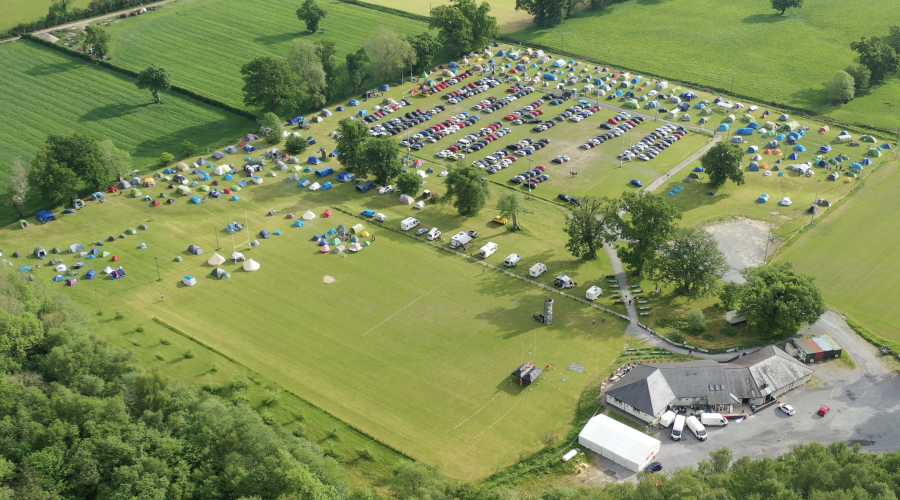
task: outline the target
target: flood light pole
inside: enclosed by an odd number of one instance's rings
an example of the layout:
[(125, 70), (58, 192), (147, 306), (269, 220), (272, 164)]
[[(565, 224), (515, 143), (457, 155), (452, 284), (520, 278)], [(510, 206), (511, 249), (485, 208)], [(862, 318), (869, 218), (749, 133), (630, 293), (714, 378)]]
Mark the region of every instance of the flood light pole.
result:
[(817, 186), (816, 195), (813, 206), (812, 211), (811, 221), (811, 225), (814, 225), (814, 221), (817, 209), (816, 210), (817, 205), (819, 185), (822, 181), (822, 179), (818, 179), (817, 182)]
[(102, 309), (97, 289), (95, 289), (95, 295), (97, 299), (99, 312), (99, 315), (102, 315)]
[(158, 257), (155, 257), (156, 266), (158, 275), (158, 280), (161, 280), (161, 277), (159, 269), (158, 261)]
[(764, 264), (766, 264), (767, 263), (769, 244), (772, 239), (772, 224), (774, 219), (775, 213), (771, 213), (770, 216), (770, 221), (769, 232), (767, 241), (766, 250), (764, 257)]

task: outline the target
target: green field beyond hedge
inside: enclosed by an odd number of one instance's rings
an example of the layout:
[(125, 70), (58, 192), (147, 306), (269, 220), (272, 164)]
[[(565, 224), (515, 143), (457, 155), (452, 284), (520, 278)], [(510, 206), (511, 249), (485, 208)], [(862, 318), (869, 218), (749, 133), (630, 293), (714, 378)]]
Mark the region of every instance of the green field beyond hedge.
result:
[[(400, 34), (416, 35), (428, 30), (426, 23), (338, 2), (320, 1), (320, 5), (328, 11), (321, 33), (311, 35), (296, 15), (297, 2), (285, 0), (249, 3), (238, 0), (187, 0), (168, 4), (161, 10), (118, 22), (108, 29), (114, 40), (113, 56), (116, 64), (139, 72), (152, 63), (169, 69), (175, 83), (205, 95), (244, 108), (240, 67), (257, 56), (285, 57), (293, 40), (303, 38), (313, 42), (329, 40), (337, 43), (336, 62), (343, 63), (345, 54), (356, 51), (380, 27), (384, 26)], [(400, 79), (398, 74), (391, 76), (391, 82)]]

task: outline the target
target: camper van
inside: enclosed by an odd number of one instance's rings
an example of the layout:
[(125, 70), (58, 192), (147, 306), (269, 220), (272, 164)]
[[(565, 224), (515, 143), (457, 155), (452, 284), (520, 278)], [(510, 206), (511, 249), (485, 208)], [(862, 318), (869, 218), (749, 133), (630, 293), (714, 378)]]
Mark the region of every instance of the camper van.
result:
[(692, 415), (686, 419), (686, 423), (688, 427), (694, 434), (699, 440), (704, 441), (708, 438), (705, 428), (696, 417)]
[(591, 286), (586, 292), (586, 299), (592, 301), (603, 295), (602, 289), (597, 286)]
[(660, 418), (659, 424), (661, 428), (667, 428), (671, 426), (676, 418), (676, 414), (671, 410), (667, 410)]
[(724, 426), (728, 425), (728, 420), (718, 413), (702, 413), (700, 419), (701, 423), (705, 426)]
[(686, 419), (684, 415), (676, 415), (672, 428), (671, 434), (671, 438), (676, 441), (681, 439)]
[(513, 253), (506, 258), (503, 263), (505, 267), (516, 267), (518, 263), (521, 259), (520, 255)]
[(547, 271), (547, 266), (542, 263), (537, 263), (529, 269), (529, 276), (536, 278), (540, 276)]
[(427, 234), (427, 239), (430, 241), (437, 239), (441, 237), (441, 232), (437, 227), (430, 229)]
[(564, 273), (559, 275), (555, 279), (555, 285), (560, 288), (569, 289), (574, 288), (575, 284), (574, 281), (566, 274)]
[(465, 232), (459, 232), (459, 233), (451, 237), (450, 244), (450, 248), (457, 248), (464, 247), (472, 241), (472, 236)]
[(403, 231), (407, 231), (419, 225), (420, 222), (417, 218), (409, 217), (401, 221), (400, 226)]
[(479, 254), (480, 258), (486, 258), (490, 256), (495, 253), (498, 249), (498, 245), (493, 242), (489, 242), (481, 248)]

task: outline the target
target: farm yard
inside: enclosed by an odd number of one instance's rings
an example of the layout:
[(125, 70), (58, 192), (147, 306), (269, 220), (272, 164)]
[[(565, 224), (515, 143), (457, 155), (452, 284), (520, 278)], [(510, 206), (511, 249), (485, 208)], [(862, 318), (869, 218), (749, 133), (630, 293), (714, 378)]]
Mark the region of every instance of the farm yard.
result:
[[(242, 96), (241, 66), (255, 57), (266, 55), (277, 57), (286, 56), (294, 39), (306, 39), (312, 42), (331, 41), (336, 43), (335, 59), (342, 62), (346, 54), (360, 49), (366, 39), (373, 35), (378, 28), (384, 26), (400, 34), (417, 35), (428, 30), (426, 23), (337, 2), (321, 2), (329, 12), (320, 33), (310, 34), (295, 13), (298, 4), (285, 0), (246, 3), (236, 0), (188, 0), (177, 3), (170, 3), (158, 11), (116, 22), (108, 30), (113, 38), (113, 56), (116, 64), (139, 72), (153, 63), (167, 68), (172, 75), (173, 83), (238, 107), (244, 107)], [(392, 75), (392, 80), (398, 79), (400, 75)]]

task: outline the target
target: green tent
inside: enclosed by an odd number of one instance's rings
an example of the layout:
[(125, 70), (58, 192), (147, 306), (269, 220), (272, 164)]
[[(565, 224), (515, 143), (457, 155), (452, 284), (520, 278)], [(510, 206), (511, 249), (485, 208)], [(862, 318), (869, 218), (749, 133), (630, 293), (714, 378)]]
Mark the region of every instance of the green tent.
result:
[(625, 101), (622, 105), (623, 108), (632, 109), (638, 109), (639, 107), (638, 101), (635, 99), (630, 99)]
[(774, 130), (769, 130), (762, 135), (762, 137), (767, 138), (777, 137), (777, 132)]
[(337, 238), (333, 238), (331, 241), (331, 244), (334, 245), (338, 245), (341, 243), (341, 239)]
[(754, 117), (753, 116), (749, 114), (745, 114), (744, 116), (743, 114), (742, 120), (749, 123), (750, 122), (754, 121)]
[(426, 78), (426, 79), (428, 78), (428, 74), (427, 73), (423, 71), (420, 76), (422, 78)]
[(132, 228), (128, 228), (126, 231), (127, 234), (132, 235), (136, 234), (137, 232), (136, 230)]
[(858, 177), (858, 175), (855, 171), (849, 170), (851, 171), (847, 171), (845, 175), (849, 177), (856, 178)]
[(665, 118), (671, 120), (675, 119), (677, 116), (677, 115), (676, 111), (673, 110), (668, 113)]
[(869, 148), (867, 154), (869, 156), (875, 157), (879, 157), (881, 156), (881, 152), (876, 148)]
[(860, 140), (864, 142), (868, 142), (872, 143), (876, 142), (876, 139), (871, 135), (864, 135), (860, 137)]
[(22, 229), (29, 227), (29, 225), (27, 221), (23, 220), (19, 220), (18, 223), (18, 227)]
[(731, 114), (728, 114), (725, 119), (724, 122), (725, 123), (734, 123), (736, 119), (735, 115)]
[(233, 185), (231, 188), (232, 191), (241, 191), (242, 189), (243, 188), (239, 185)]
[(843, 134), (845, 135), (839, 135), (835, 138), (833, 142), (837, 144), (846, 144), (852, 141), (852, 136), (848, 134)]
[(708, 108), (703, 108), (700, 112), (701, 115), (705, 116), (709, 116), (713, 114), (714, 114), (714, 110), (711, 108), (706, 107)]
[(101, 252), (100, 256), (105, 258), (106, 257), (110, 256), (112, 254), (108, 251), (105, 251)]
[(187, 186), (183, 185), (176, 186), (176, 190), (182, 195), (186, 196), (190, 194), (192, 194), (192, 190)]
[(777, 130), (778, 126), (774, 122), (770, 121), (767, 121), (764, 126), (766, 128), (769, 130)]
[(367, 240), (363, 243), (364, 247), (365, 245), (366, 247), (371, 245), (371, 240)]
[(142, 196), (142, 194), (139, 189), (135, 187), (136, 188), (132, 188), (131, 193), (132, 196), (136, 198)]
[(184, 259), (180, 255), (175, 257), (174, 261), (179, 262), (180, 262)]
[(210, 187), (207, 185), (202, 185), (198, 187), (198, 190), (204, 192), (208, 192), (210, 191)]
[(231, 274), (227, 271), (221, 268), (216, 268), (212, 271), (212, 275), (219, 279), (227, 279), (231, 278)]
[(798, 122), (792, 120), (792, 121), (785, 122), (781, 127), (781, 130), (786, 132), (787, 131), (792, 131), (800, 127)]

